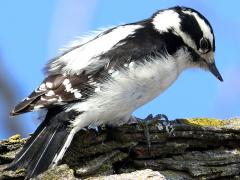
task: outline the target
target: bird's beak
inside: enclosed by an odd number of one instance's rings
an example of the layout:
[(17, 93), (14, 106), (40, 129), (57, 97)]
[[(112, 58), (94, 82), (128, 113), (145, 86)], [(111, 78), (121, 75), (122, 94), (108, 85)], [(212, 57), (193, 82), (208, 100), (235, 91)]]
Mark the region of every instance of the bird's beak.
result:
[(216, 78), (222, 82), (223, 82), (223, 79), (216, 66), (214, 59), (211, 61), (210, 62), (208, 61), (204, 58), (197, 54), (198, 56), (198, 60), (204, 62), (207, 66), (209, 70)]
[(214, 60), (211, 62), (208, 61), (201, 57), (200, 56), (200, 60), (201, 60), (207, 64), (205, 65), (207, 65), (209, 70), (216, 78), (222, 82), (223, 82), (223, 79), (217, 68)]
[(223, 79), (216, 66), (215, 62), (211, 63), (207, 63), (209, 70), (214, 76), (222, 82), (223, 80)]

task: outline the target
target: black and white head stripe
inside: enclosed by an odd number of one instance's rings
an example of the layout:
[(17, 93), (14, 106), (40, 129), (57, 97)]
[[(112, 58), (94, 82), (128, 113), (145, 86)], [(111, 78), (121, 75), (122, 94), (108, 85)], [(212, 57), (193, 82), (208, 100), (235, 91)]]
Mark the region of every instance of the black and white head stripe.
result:
[(215, 52), (215, 43), (213, 31), (211, 26), (207, 19), (205, 17), (195, 10), (190, 8), (180, 7), (175, 7), (165, 10), (163, 10), (159, 11), (153, 15), (153, 19), (152, 23), (153, 23), (156, 30), (162, 33), (163, 32), (171, 32), (182, 38), (185, 44), (194, 49), (199, 50), (200, 46), (200, 42), (201, 38), (204, 38), (208, 40), (211, 46), (211, 50)]

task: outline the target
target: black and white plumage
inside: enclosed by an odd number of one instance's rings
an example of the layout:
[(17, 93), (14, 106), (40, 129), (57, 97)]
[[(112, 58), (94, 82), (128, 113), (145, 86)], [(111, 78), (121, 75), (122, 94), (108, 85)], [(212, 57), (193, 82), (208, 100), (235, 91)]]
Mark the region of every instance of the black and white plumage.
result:
[(76, 41), (71, 47), (62, 52), (62, 54), (50, 61), (45, 68), (47, 76), (40, 86), (29, 96), (17, 105), (11, 115), (17, 115), (23, 113), (40, 109), (47, 109), (47, 114), (45, 119), (15, 159), (10, 165), (9, 169), (26, 168), (28, 172), (27, 178), (35, 176), (48, 168), (58, 164), (70, 144), (75, 133), (81, 129), (88, 126), (96, 126), (106, 124), (118, 125), (127, 122), (131, 117), (131, 113), (160, 94), (172, 84), (183, 70), (193, 67), (199, 67), (210, 71), (222, 82), (222, 78), (217, 69), (214, 62), (215, 42), (214, 36), (212, 28), (207, 19), (194, 9), (183, 7), (174, 7), (167, 9), (158, 11), (151, 17), (145, 20), (139, 22), (118, 26), (104, 31), (95, 36), (80, 41)]

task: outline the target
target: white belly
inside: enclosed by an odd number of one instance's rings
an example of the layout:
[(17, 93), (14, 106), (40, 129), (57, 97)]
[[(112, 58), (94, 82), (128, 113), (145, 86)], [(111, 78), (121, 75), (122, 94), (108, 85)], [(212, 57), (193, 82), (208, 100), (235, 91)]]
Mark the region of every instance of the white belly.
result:
[(70, 108), (80, 111), (85, 111), (76, 119), (75, 125), (81, 128), (90, 125), (99, 125), (113, 122), (124, 118), (126, 119), (130, 117), (133, 111), (155, 98), (171, 85), (177, 78), (179, 74), (185, 67), (175, 61), (171, 59), (165, 59), (163, 60), (156, 60), (151, 62), (147, 62), (143, 65), (130, 64), (128, 70), (117, 71), (112, 74), (112, 79), (105, 83), (101, 85), (100, 90), (94, 95), (86, 101), (81, 103), (76, 104)]

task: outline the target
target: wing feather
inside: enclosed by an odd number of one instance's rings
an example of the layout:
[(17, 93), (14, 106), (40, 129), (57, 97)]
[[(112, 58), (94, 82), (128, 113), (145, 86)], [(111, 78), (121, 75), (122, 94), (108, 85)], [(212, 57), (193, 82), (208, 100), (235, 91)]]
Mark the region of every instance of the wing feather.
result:
[(51, 75), (45, 79), (37, 89), (30, 94), (27, 98), (22, 101), (15, 107), (11, 113), (12, 116), (27, 112), (35, 110), (49, 107), (55, 105), (63, 105), (68, 102), (79, 100), (86, 98), (85, 94), (80, 92), (84, 89), (83, 87), (84, 85), (88, 80), (87, 76), (81, 75), (83, 76), (66, 76), (58, 74), (56, 75)]

